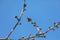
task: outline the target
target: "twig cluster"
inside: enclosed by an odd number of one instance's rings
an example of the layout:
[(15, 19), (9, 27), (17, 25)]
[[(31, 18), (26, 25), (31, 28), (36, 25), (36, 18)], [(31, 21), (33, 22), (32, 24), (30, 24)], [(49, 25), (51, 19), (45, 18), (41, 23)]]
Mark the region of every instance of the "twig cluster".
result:
[(46, 37), (45, 34), (52, 30), (54, 31), (56, 28), (60, 28), (57, 26), (60, 25), (60, 22), (55, 23), (54, 21), (54, 26), (52, 27), (48, 27), (48, 29), (44, 32), (40, 31), (43, 29), (41, 27), (37, 26), (36, 22), (32, 22), (32, 20), (31, 18), (27, 17), (28, 22), (31, 22), (32, 25), (37, 29), (38, 33), (37, 33), (33, 36), (31, 36), (31, 34), (26, 38), (23, 37), (19, 39), (22, 40), (30, 40), (30, 39), (34, 40), (36, 38), (41, 38), (39, 37), (45, 38)]
[[(54, 21), (54, 26), (52, 27), (48, 27), (48, 29), (44, 32), (40, 31), (43, 29), (37, 25), (37, 23), (32, 21), (32, 19), (27, 16), (27, 18), (28, 22), (29, 22), (36, 28), (38, 32), (33, 36), (30, 34), (29, 35), (27, 38), (23, 37), (22, 37), (16, 40), (31, 40), (29, 39), (34, 40), (36, 38), (41, 38), (39, 37), (45, 38), (46, 37), (45, 34), (52, 30), (56, 30), (54, 29), (59, 28), (58, 25), (60, 25), (60, 22), (55, 23)], [(20, 24), (21, 26), (20, 20), (21, 22), (22, 15), (23, 17), (24, 12), (26, 9), (26, 0), (24, 0), (24, 4), (22, 10), (20, 14), (20, 15), (19, 19), (16, 15), (15, 17), (17, 20), (17, 22), (13, 28), (13, 30), (12, 28), (9, 34), (8, 34), (6, 38), (0, 38), (0, 40), (15, 40), (13, 39), (9, 39), (10, 36), (15, 29), (20, 22)]]

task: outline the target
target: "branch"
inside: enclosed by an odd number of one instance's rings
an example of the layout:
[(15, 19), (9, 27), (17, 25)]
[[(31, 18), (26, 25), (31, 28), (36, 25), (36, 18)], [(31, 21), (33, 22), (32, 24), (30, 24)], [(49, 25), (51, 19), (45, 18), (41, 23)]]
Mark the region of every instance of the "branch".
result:
[(7, 38), (10, 36), (15, 29), (19, 23), (20, 22), (25, 10), (26, 6), (26, 0), (24, 0), (24, 4), (22, 10), (20, 14), (20, 15), (19, 19), (16, 15), (15, 17), (18, 21), (13, 28), (13, 30), (12, 28), (10, 32), (7, 36)]
[[(32, 22), (32, 19), (27, 16), (27, 18), (28, 22), (29, 22), (36, 28), (38, 32), (33, 36), (30, 34), (27, 38), (23, 37), (16, 40), (30, 40), (30, 39), (34, 40), (36, 38), (41, 38), (39, 37), (44, 38), (46, 37), (45, 34), (52, 30), (56, 30), (54, 29), (59, 28), (58, 25), (60, 25), (60, 22), (55, 23), (54, 21), (54, 26), (53, 27), (49, 27), (45, 32), (40, 31), (43, 29), (39, 26), (38, 26), (36, 22)], [(11, 30), (7, 36), (6, 38), (0, 38), (0, 40), (15, 40), (13, 39), (9, 39), (10, 36), (15, 29), (19, 23), (20, 22), (25, 10), (26, 10), (26, 0), (24, 0), (24, 4), (22, 10), (20, 14), (20, 15), (19, 19), (16, 15), (15, 17), (17, 20), (16, 24), (15, 25)]]
[[(44, 31), (46, 32), (41, 32), (40, 30), (40, 33), (36, 33), (35, 36), (31, 36), (29, 39), (35, 38), (39, 37), (38, 38), (40, 37), (45, 38), (46, 37), (45, 34), (52, 30), (56, 30), (54, 29), (59, 28), (58, 25), (60, 25), (60, 22), (54, 23), (54, 26), (53, 27), (49, 27), (48, 30)], [(26, 39), (28, 39), (27, 37)]]

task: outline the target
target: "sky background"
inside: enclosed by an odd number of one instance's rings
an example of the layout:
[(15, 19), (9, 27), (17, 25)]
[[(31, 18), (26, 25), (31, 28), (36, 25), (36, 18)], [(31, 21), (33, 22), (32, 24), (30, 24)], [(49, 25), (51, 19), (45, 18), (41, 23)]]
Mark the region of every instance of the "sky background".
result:
[[(20, 38), (24, 36), (25, 37), (27, 37), (29, 34), (30, 32), (33, 36), (36, 32), (37, 34), (37, 30), (27, 21), (26, 16), (30, 16), (28, 17), (32, 18), (32, 20), (36, 22), (38, 26), (39, 25), (41, 28), (42, 26), (42, 31), (46, 31), (48, 28), (48, 26), (52, 26), (51, 27), (53, 26), (53, 22), (59, 22), (60, 20), (60, 0), (26, 0), (27, 2), (27, 4), (26, 11), (25, 11), (23, 16), (21, 20), (22, 25), (18, 25), (14, 31), (9, 38), (13, 38), (16, 39)], [(14, 16), (18, 16), (19, 18), (21, 10), (24, 2), (24, 0), (0, 0), (0, 38), (2, 38), (6, 37), (12, 28), (13, 28), (17, 21), (14, 17)], [(37, 38), (34, 40), (60, 40), (60, 28), (56, 29), (55, 31), (51, 31), (46, 34), (46, 38)], [(60, 26), (59, 25), (59, 27), (60, 27)]]

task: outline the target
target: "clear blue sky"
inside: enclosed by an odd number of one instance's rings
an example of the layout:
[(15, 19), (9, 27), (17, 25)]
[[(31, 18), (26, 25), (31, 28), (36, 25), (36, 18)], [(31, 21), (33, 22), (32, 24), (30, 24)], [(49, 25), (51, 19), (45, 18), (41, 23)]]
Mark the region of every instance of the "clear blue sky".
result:
[[(36, 22), (39, 26), (43, 28), (42, 31), (44, 31), (48, 29), (48, 26), (53, 26), (53, 22), (57, 22), (60, 21), (60, 0), (27, 0), (27, 5), (26, 9), (28, 10), (25, 11), (21, 21), (22, 25), (18, 25), (17, 27), (11, 35), (10, 38), (18, 39), (19, 38), (24, 37), (22, 36), (26, 37), (30, 34), (28, 33), (32, 33), (33, 36), (37, 31), (31, 24), (27, 22), (26, 16), (27, 16), (31, 17), (33, 21), (37, 21)], [(6, 37), (6, 36), (14, 26), (17, 21), (14, 17), (14, 16), (18, 16), (19, 18), (20, 14), (23, 4), (23, 0), (0, 0), (0, 37), (2, 38)], [(50, 32), (46, 34), (46, 38), (45, 39), (43, 38), (38, 38), (35, 40), (60, 40), (60, 28), (56, 29), (53, 33), (53, 31), (50, 31)], [(60, 26), (59, 25), (59, 27), (60, 27)]]

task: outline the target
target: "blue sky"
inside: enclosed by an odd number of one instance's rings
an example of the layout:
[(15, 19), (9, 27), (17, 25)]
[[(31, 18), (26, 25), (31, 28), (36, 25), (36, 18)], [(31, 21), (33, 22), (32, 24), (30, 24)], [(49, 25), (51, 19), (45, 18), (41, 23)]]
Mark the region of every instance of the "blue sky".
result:
[[(21, 21), (22, 25), (18, 25), (16, 29), (14, 31), (9, 38), (12, 38), (17, 39), (23, 37), (23, 36), (26, 37), (30, 34), (28, 33), (32, 33), (33, 36), (37, 31), (31, 24), (27, 22), (26, 16), (30, 16), (28, 17), (32, 18), (32, 20), (36, 22), (39, 26), (43, 28), (42, 31), (44, 31), (48, 29), (48, 26), (53, 26), (53, 22), (59, 22), (60, 20), (60, 0), (26, 0), (27, 2), (27, 4), (26, 11), (25, 11)], [(14, 16), (18, 16), (19, 18), (20, 14), (23, 4), (23, 0), (0, 0), (0, 37), (3, 38), (7, 36), (7, 35), (14, 26), (17, 21), (14, 17)], [(35, 40), (59, 40), (60, 38), (60, 30), (59, 32), (60, 28), (56, 29), (53, 33), (53, 31), (50, 31), (50, 32), (46, 34), (46, 38), (38, 38)]]

